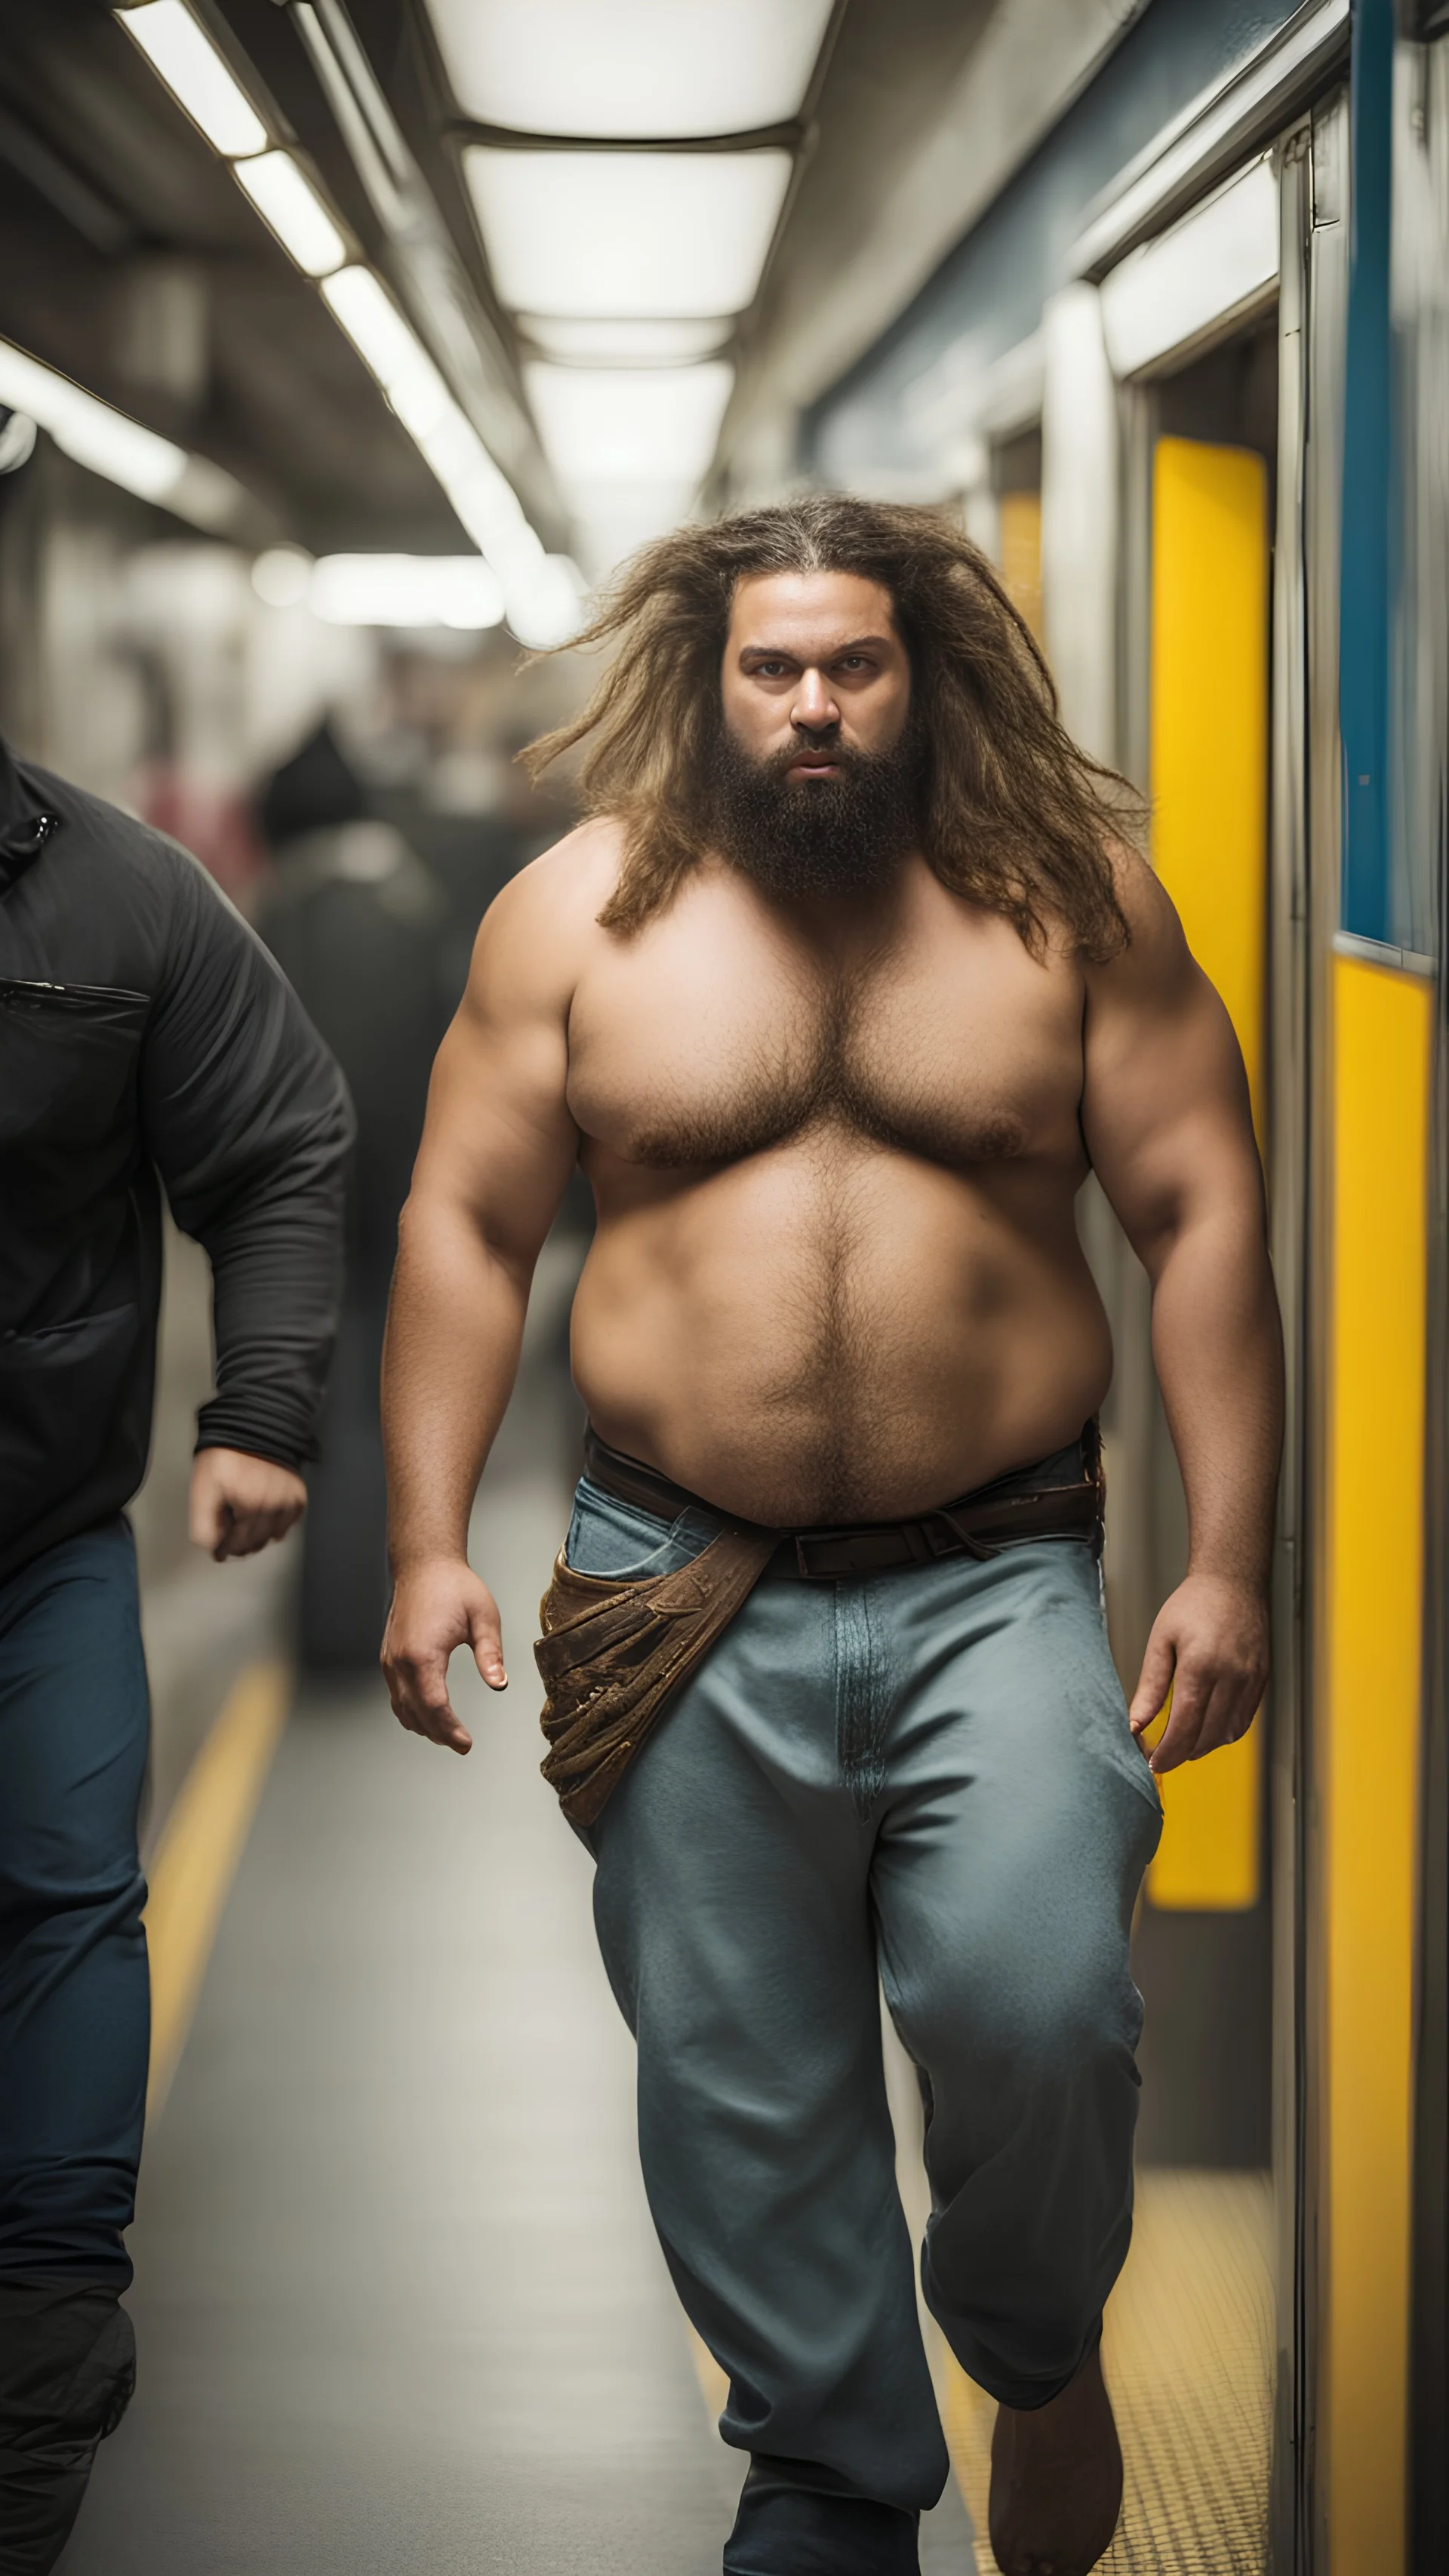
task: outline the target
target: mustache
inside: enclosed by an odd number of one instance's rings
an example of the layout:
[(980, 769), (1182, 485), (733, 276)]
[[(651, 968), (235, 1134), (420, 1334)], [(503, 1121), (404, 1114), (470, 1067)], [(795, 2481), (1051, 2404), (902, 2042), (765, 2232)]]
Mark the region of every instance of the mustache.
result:
[(838, 726), (815, 731), (796, 730), (793, 741), (760, 759), (757, 765), (762, 776), (783, 782), (794, 765), (805, 755), (826, 756), (836, 763), (843, 774), (849, 775), (869, 766), (871, 757), (842, 742)]

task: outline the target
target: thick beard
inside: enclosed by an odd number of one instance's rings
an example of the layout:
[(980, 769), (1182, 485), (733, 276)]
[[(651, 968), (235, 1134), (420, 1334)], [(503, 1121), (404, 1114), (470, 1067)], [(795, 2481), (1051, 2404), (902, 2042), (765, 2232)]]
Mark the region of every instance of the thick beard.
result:
[[(767, 760), (755, 760), (721, 722), (711, 765), (713, 838), (723, 857), (767, 892), (777, 896), (849, 894), (885, 888), (919, 834), (922, 761), (919, 740), (910, 726), (890, 752), (866, 753), (801, 738)], [(835, 778), (791, 781), (786, 773), (806, 749), (825, 748), (840, 770)]]

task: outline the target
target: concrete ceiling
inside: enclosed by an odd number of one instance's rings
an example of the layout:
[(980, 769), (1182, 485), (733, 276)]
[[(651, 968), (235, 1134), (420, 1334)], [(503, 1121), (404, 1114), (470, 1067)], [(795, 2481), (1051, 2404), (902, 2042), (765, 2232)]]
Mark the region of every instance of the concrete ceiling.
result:
[[(350, 346), (319, 308), (318, 297), (253, 215), (228, 174), (161, 88), (130, 41), (96, 0), (7, 0), (0, 12), (0, 332), (146, 425), (225, 466), (259, 502), (257, 529), (294, 536), (318, 552), (357, 545), (458, 550), (467, 544), (437, 485)], [(365, 221), (342, 154), (328, 175), (354, 225)], [(264, 5), (303, 74), (287, 112), (309, 114), (301, 53), (277, 10)], [(320, 99), (309, 110), (325, 145)]]
[(767, 491), (789, 476), (795, 418), (853, 365), (894, 321), (1030, 154), (1145, 4), (1145, 0), (892, 0), (889, 7), (856, 0), (845, 16), (818, 104), (819, 137), (748, 333), (736, 394), (724, 427), (720, 460), (728, 486), (741, 493)]
[[(164, 434), (223, 465), (257, 497), (267, 523), (317, 551), (358, 546), (452, 551), (465, 541), (437, 484), (350, 346), (98, 0), (8, 0), (0, 16), (0, 336), (8, 336)], [(715, 484), (721, 494), (763, 491), (789, 477), (795, 417), (875, 341), (1027, 155), (1141, 5), (1127, 0), (847, 0), (814, 108), (815, 138), (754, 309), (744, 320)], [(496, 296), (458, 166), (452, 118), (422, 0), (350, 0), (350, 16), (461, 265), (501, 402), (512, 406), (526, 444), (520, 487), (538, 492), (547, 525), (549, 479), (526, 425), (518, 347)], [(272, 0), (200, 0), (254, 68), (368, 258), (387, 274), (389, 248), (288, 9)]]

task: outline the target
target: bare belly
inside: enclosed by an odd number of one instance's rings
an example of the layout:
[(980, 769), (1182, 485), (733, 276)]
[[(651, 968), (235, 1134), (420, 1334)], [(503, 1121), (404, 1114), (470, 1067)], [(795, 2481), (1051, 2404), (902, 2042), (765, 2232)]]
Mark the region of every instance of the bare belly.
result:
[(1077, 1175), (1049, 1165), (1018, 1164), (976, 1181), (858, 1139), (806, 1137), (702, 1177), (605, 1168), (595, 1173), (600, 1225), (576, 1295), (572, 1328), (574, 1378), (602, 1437), (724, 1508), (779, 1527), (893, 1516), (934, 1505), (1067, 1444), (1102, 1400), (1112, 1371), (1107, 1321), (1077, 1238), (1073, 1210)]

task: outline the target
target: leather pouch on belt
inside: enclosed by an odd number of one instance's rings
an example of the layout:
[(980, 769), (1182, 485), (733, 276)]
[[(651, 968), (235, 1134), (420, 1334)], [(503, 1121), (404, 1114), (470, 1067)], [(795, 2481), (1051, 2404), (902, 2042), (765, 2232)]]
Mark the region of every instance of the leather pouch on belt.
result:
[(547, 1695), (541, 1722), (550, 1749), (541, 1767), (571, 1824), (585, 1828), (595, 1821), (625, 1767), (654, 1726), (667, 1702), (690, 1677), (755, 1585), (778, 1543), (773, 1530), (728, 1527), (686, 1566), (656, 1578), (625, 1580), (576, 1572), (560, 1553), (540, 1609), (541, 1636), (534, 1653)]

